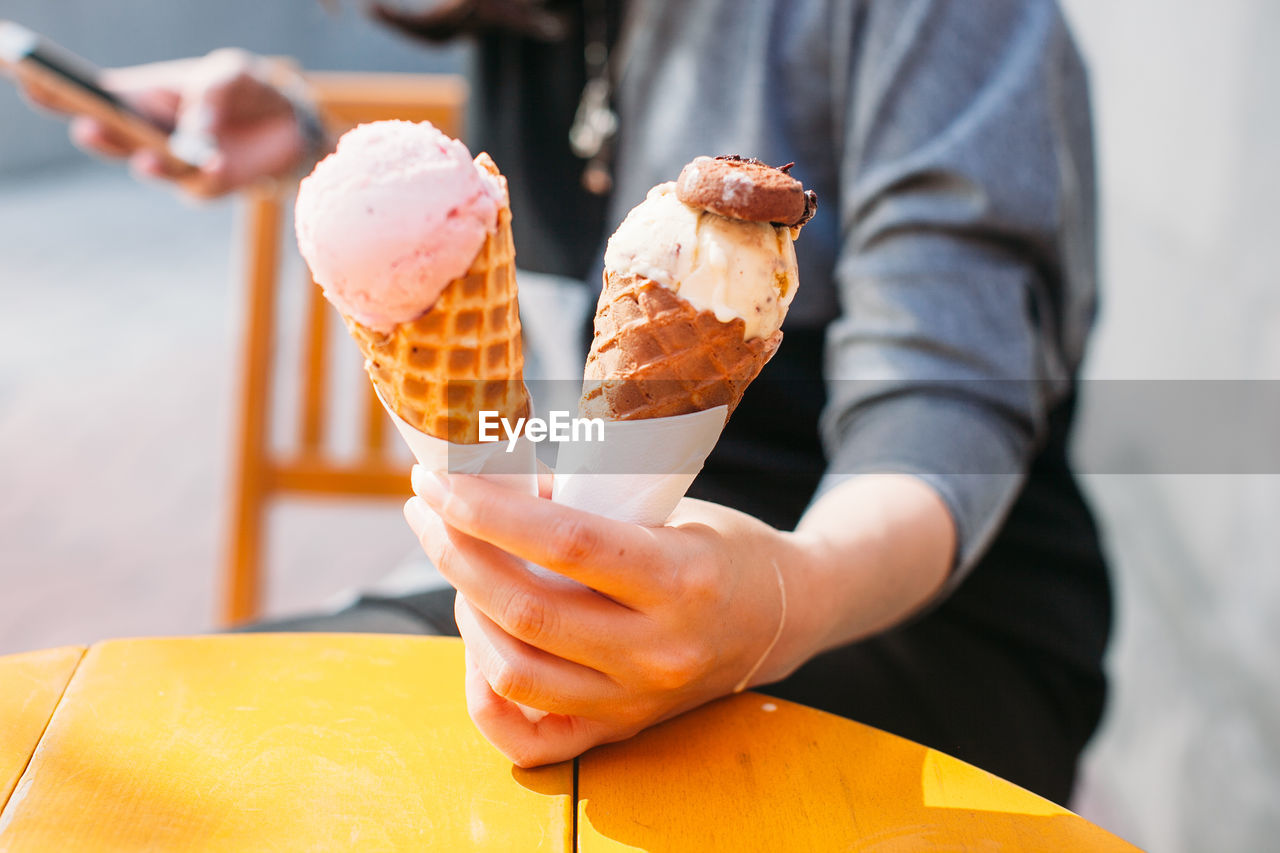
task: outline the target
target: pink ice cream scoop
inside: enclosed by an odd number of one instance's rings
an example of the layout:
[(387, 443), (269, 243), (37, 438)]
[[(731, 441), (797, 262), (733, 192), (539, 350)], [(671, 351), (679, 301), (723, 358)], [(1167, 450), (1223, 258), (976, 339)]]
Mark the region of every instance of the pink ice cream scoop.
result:
[(466, 273), (489, 234), (495, 230), (499, 207), (505, 203), (505, 189), (497, 178), (477, 167), (466, 147), (426, 122), (384, 121), (359, 126), (342, 136), (335, 152), (320, 162), (310, 176), (302, 181), (297, 198), (295, 224), (299, 249), (327, 298), (342, 313), (375, 330), (384, 331), (413, 320), (433, 306), (448, 283)]

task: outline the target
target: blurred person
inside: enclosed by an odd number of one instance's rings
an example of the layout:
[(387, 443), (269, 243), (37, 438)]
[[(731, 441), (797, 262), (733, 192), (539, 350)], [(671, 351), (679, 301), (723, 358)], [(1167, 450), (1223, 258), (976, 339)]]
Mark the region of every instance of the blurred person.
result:
[[(467, 36), (476, 41), (471, 146), (494, 156), (509, 180), (520, 267), (599, 287), (603, 240), (632, 206), (698, 154), (737, 153), (786, 164), (822, 202), (797, 245), (801, 285), (785, 325), (786, 341), (744, 399), (692, 489), (665, 527), (646, 530), (457, 477), (416, 474), (406, 518), (453, 589), (361, 600), (344, 612), (267, 625), (272, 629), (461, 633), (467, 644), (469, 709), (488, 738), (524, 766), (565, 759), (745, 686), (874, 725), (970, 761), (1061, 803), (1069, 799), (1078, 757), (1099, 719), (1106, 691), (1102, 660), (1110, 623), (1110, 591), (1099, 536), (1067, 462), (1077, 374), (1095, 305), (1095, 209), (1092, 135), (1085, 69), (1053, 0), (951, 2), (660, 0), (451, 0), (371, 8), (382, 21), (431, 41)], [(300, 92), (271, 79), (263, 60), (235, 51), (111, 72), (107, 85), (169, 126), (198, 122), (219, 145), (195, 192), (211, 196), (306, 169), (328, 144)], [(162, 162), (80, 117), (71, 134), (84, 148), (129, 160), (139, 174), (166, 178)], [(544, 565), (599, 590), (564, 590), (528, 573), (517, 557)], [(555, 712), (531, 723), (514, 702)]]

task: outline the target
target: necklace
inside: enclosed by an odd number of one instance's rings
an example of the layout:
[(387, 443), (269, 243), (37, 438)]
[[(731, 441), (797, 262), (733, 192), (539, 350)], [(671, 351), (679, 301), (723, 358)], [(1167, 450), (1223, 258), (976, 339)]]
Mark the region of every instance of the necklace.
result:
[[(619, 121), (612, 104), (615, 87), (626, 64), (630, 38), (637, 28), (627, 14), (612, 57), (609, 50), (606, 0), (584, 0), (584, 59), (587, 77), (569, 134), (570, 146), (575, 155), (587, 161), (581, 179), (584, 189), (596, 195), (607, 195), (613, 187), (612, 171), (614, 147)], [(628, 4), (628, 13), (639, 3), (633, 1)]]

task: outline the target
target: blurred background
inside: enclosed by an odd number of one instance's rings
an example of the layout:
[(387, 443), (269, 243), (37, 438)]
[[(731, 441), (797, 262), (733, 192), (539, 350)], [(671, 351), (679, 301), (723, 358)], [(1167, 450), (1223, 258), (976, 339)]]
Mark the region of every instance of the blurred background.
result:
[[(1074, 809), (1151, 851), (1273, 850), (1280, 823), (1280, 474), (1143, 472), (1144, 428), (1115, 420), (1089, 394), (1115, 380), (1280, 380), (1280, 218), (1273, 209), (1280, 190), (1280, 5), (1273, 1), (1064, 0), (1092, 73), (1101, 185), (1103, 305), (1089, 360), (1080, 441), (1090, 447), (1084, 480), (1101, 517), (1114, 564), (1119, 604), (1110, 662), (1114, 688), (1104, 725), (1088, 754)], [(69, 146), (63, 123), (33, 114), (7, 84), (0, 91), (0, 343), (0, 654), (127, 635), (192, 633), (214, 629), (227, 527), (238, 349), (245, 307), (241, 280), (243, 207), (237, 201), (195, 206), (162, 187), (137, 185), (120, 167), (93, 162)], [(463, 71), (466, 49), (429, 50), (378, 29), (349, 9), (328, 12), (313, 0), (192, 2), (7, 0), (2, 13), (105, 65), (189, 56), (227, 45), (294, 57), (307, 69)], [(266, 524), (267, 611), (282, 615), (315, 608), (380, 579), (415, 550), (397, 502), (288, 501), (272, 509)], [(285, 323), (276, 355), (284, 377), (298, 342)], [(286, 294), (279, 310), (287, 320), (299, 303)], [(284, 277), (303, 275), (291, 256)], [(284, 379), (276, 395), (297, 393)]]

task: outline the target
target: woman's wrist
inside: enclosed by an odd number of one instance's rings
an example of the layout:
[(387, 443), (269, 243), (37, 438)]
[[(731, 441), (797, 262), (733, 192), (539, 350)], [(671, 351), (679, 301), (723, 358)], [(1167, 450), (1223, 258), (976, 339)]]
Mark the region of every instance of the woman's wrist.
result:
[(856, 477), (832, 489), (811, 506), (792, 535), (793, 564), (785, 576), (793, 599), (794, 621), (808, 623), (791, 644), (795, 654), (808, 653), (806, 658), (870, 636), (901, 623), (933, 599), (947, 578), (954, 558), (955, 527), (946, 505), (926, 482), (904, 474), (877, 474)]
[[(837, 617), (838, 608), (831, 607), (834, 600), (826, 580), (832, 559), (828, 552), (829, 546), (819, 538), (792, 532), (780, 532), (768, 554), (777, 580), (780, 618), (777, 631), (751, 676), (747, 687), (776, 682), (788, 676), (812, 657), (825, 650), (827, 638)], [(769, 633), (762, 625), (761, 634)]]

